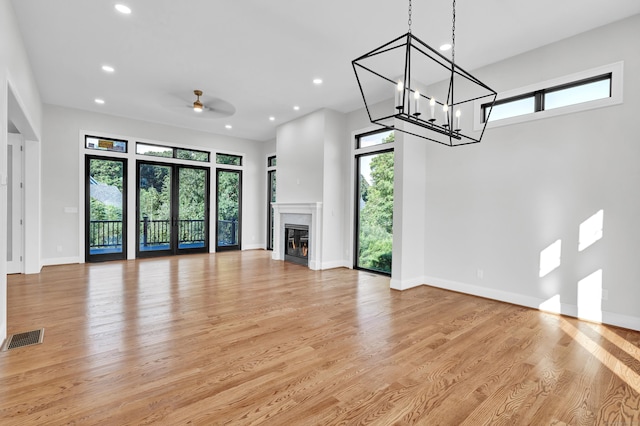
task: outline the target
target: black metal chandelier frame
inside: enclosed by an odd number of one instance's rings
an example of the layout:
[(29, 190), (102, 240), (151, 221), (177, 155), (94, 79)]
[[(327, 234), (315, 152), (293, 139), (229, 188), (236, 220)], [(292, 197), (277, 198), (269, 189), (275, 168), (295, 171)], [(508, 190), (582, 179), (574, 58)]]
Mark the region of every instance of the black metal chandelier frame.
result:
[[(409, 0), (409, 31), (393, 40), (353, 60), (352, 64), (370, 122), (391, 130), (396, 130), (422, 138), (449, 146), (458, 146), (479, 143), (483, 137), (486, 125), (498, 93), (455, 63), (455, 0), (453, 2), (452, 59), (449, 59), (411, 33), (411, 0)], [(412, 77), (412, 56), (414, 52), (443, 67), (449, 76), (446, 100), (439, 100), (420, 93), (416, 87), (411, 87)], [(367, 72), (397, 87), (398, 91), (393, 112), (374, 117), (367, 100), (358, 70)], [(404, 70), (402, 79), (396, 82), (392, 77), (386, 76), (366, 65), (367, 60), (399, 49), (404, 49)], [(474, 136), (460, 128), (460, 107), (482, 99), (488, 113), (478, 136)], [(466, 97), (461, 100), (455, 98), (455, 78), (463, 78), (480, 90), (482, 94)], [(418, 107), (420, 100), (430, 103), (431, 113), (430, 118), (424, 118)], [(444, 119), (439, 123), (434, 116), (435, 104), (442, 108)], [(404, 121), (404, 125), (396, 127), (394, 119)], [(415, 100), (412, 108), (411, 95)]]

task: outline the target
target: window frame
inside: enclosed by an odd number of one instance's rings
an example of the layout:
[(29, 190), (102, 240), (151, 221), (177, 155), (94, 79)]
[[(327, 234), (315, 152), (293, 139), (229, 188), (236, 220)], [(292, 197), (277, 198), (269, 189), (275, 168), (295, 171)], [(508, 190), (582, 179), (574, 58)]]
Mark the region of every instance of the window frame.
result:
[[(129, 148), (129, 141), (124, 139), (120, 139), (114, 138), (97, 136), (90, 134), (84, 134), (84, 149), (99, 153), (109, 153), (124, 154), (128, 154)], [(87, 146), (88, 139), (96, 139), (99, 141), (116, 142), (124, 144), (124, 151), (117, 150), (105, 148), (91, 147)]]
[(352, 268), (386, 276), (392, 276), (393, 264), (391, 271), (387, 272), (363, 267), (359, 265), (359, 252), (360, 246), (359, 235), (361, 218), (360, 217), (359, 205), (360, 191), (359, 187), (360, 167), (360, 157), (369, 156), (393, 152), (395, 156), (395, 142), (375, 144), (367, 147), (361, 148), (360, 138), (361, 139), (374, 134), (395, 132), (396, 131), (378, 127), (374, 129), (369, 129), (353, 133), (353, 137), (354, 141), (352, 154), (353, 168), (353, 180), (354, 184), (352, 194), (353, 205), (352, 208), (353, 213), (352, 230)]
[[(211, 153), (207, 151), (174, 146), (163, 145), (159, 144), (140, 141), (135, 141), (135, 154), (141, 156), (163, 159), (171, 158), (183, 161), (191, 161), (199, 163), (211, 163)], [(173, 151), (171, 156), (150, 155), (145, 153), (138, 153), (138, 145), (141, 145), (149, 147), (155, 147), (169, 150)], [(190, 159), (186, 159), (178, 157), (178, 151), (188, 151), (206, 154), (207, 158), (206, 160)]]
[[(238, 167), (242, 167), (243, 165), (243, 155), (224, 153), (226, 152), (216, 152), (215, 155), (215, 162), (216, 166), (225, 166)], [(218, 157), (221, 156), (237, 158), (239, 160), (239, 164), (231, 164), (222, 162), (218, 162)]]
[[(533, 112), (492, 121), (486, 121), (487, 128), (499, 127), (507, 125), (547, 118), (582, 111), (616, 105), (623, 103), (623, 74), (624, 62), (620, 61), (558, 78), (516, 89), (499, 93), (495, 105), (501, 105), (534, 96), (535, 100), (535, 107)], [(551, 109), (544, 109), (544, 98), (546, 94), (599, 81), (610, 79), (610, 93), (609, 97), (573, 104)], [(474, 130), (481, 131), (485, 123), (487, 103), (477, 99), (474, 103)]]

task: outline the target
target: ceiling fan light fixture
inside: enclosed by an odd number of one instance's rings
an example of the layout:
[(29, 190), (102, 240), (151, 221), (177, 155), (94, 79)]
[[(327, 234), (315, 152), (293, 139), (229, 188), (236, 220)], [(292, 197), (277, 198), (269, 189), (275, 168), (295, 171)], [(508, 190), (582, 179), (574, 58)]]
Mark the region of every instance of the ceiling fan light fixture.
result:
[(203, 91), (199, 90), (194, 90), (194, 94), (197, 96), (197, 100), (193, 102), (193, 110), (198, 113), (202, 112), (204, 110), (204, 106), (200, 100), (200, 96), (202, 96)]

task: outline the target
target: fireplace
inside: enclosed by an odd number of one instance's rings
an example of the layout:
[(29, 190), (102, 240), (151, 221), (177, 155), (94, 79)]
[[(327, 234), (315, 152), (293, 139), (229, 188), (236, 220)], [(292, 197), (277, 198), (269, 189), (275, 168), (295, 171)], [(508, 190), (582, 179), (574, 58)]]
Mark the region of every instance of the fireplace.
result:
[(273, 202), (272, 206), (274, 209), (274, 240), (272, 258), (275, 260), (285, 260), (285, 256), (288, 243), (288, 236), (285, 229), (285, 225), (304, 226), (307, 230), (308, 234), (307, 239), (307, 259), (305, 264), (312, 270), (320, 270), (323, 268), (322, 257), (322, 202), (301, 203)]
[(285, 224), (284, 227), (285, 254), (284, 258), (287, 261), (307, 266), (308, 264), (309, 250), (309, 227), (305, 225), (291, 224)]

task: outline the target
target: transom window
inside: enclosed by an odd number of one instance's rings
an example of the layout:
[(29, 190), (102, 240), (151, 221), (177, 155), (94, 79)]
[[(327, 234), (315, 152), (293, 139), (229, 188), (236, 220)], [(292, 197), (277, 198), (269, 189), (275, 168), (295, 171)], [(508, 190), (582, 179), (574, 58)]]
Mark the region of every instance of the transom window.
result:
[(136, 143), (136, 154), (159, 157), (172, 158), (205, 162), (210, 162), (210, 156), (209, 152), (188, 149), (142, 143)]
[(241, 166), (242, 164), (242, 156), (237, 155), (225, 154), (216, 154), (216, 163), (218, 164), (229, 165)]
[(482, 110), (483, 122), (492, 121), (564, 107), (601, 99), (612, 97), (612, 72), (602, 75), (557, 86), (545, 88), (528, 93), (496, 101), (492, 111), (489, 104), (482, 104)]
[(125, 153), (127, 152), (127, 141), (123, 140), (89, 136), (85, 136), (85, 148), (90, 149), (102, 151), (107, 151)]

